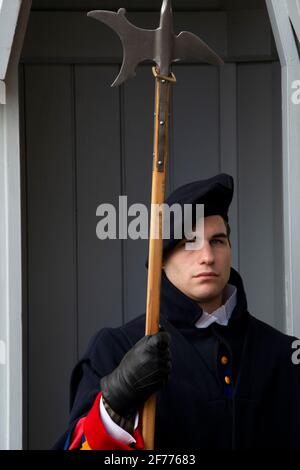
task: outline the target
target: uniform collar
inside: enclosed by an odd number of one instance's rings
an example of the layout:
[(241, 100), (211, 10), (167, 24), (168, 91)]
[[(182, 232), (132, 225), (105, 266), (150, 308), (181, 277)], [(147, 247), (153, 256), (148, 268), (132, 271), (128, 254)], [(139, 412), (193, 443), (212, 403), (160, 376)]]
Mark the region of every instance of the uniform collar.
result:
[(236, 305), (237, 299), (237, 288), (231, 284), (228, 283), (224, 290), (223, 299), (223, 304), (213, 312), (209, 314), (205, 310), (195, 324), (196, 328), (206, 328), (211, 324), (215, 322), (223, 326), (227, 326), (230, 319), (232, 313)]
[[(196, 301), (192, 300), (173, 285), (168, 279), (163, 271), (162, 275), (161, 298), (161, 314), (171, 323), (178, 328), (195, 327), (195, 324), (199, 321), (203, 314), (203, 311)], [(228, 311), (229, 313), (231, 307), (233, 307), (227, 323), (231, 324), (241, 316), (243, 312), (247, 310), (247, 302), (242, 280), (238, 272), (232, 268), (231, 269), (230, 277), (228, 284), (229, 284), (236, 288), (236, 293), (235, 300), (233, 299), (229, 302)]]

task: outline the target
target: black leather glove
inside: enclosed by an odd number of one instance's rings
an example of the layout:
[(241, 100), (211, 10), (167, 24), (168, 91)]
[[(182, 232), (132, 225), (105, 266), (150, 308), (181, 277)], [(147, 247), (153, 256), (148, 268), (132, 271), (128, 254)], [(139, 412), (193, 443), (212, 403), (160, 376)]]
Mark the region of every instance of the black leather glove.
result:
[(171, 369), (170, 346), (170, 334), (164, 331), (161, 331), (154, 335), (144, 337), (131, 348), (125, 355), (117, 368), (111, 373), (101, 379), (101, 388), (103, 397), (108, 404), (115, 412), (124, 417), (128, 417), (137, 411), (138, 407), (146, 401), (151, 395), (162, 387), (168, 380)]

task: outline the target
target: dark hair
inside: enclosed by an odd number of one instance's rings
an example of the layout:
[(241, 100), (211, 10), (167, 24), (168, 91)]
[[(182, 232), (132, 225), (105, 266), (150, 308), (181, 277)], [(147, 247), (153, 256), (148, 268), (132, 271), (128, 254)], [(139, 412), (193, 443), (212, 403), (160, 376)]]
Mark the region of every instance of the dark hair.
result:
[(226, 229), (226, 233), (230, 247), (231, 247), (230, 237), (231, 231), (230, 225), (229, 225), (228, 221), (227, 221), (223, 218)]

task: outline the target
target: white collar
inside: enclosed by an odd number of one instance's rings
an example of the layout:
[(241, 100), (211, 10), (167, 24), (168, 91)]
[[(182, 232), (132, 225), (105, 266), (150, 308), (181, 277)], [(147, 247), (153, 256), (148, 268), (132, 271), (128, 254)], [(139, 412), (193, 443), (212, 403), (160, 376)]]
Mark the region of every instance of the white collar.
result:
[(224, 290), (223, 299), (226, 299), (224, 304), (220, 306), (220, 307), (210, 314), (204, 311), (199, 320), (194, 324), (198, 328), (206, 328), (211, 324), (215, 322), (223, 326), (227, 326), (232, 313), (236, 305), (237, 299), (236, 300), (237, 295), (237, 291), (236, 287), (230, 284), (227, 284)]

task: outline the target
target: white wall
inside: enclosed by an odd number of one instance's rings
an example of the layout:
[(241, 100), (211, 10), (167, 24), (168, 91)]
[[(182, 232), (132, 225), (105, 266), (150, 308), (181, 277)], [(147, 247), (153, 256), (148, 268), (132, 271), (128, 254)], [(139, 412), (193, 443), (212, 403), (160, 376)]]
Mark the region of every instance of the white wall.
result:
[(284, 263), (286, 331), (300, 338), (300, 316), (299, 312), (300, 296), (300, 253), (299, 244), (300, 222), (300, 160), (299, 156), (300, 142), (300, 104), (293, 103), (292, 98), (294, 81), (300, 80), (300, 61), (294, 34), (291, 25), (291, 20), (297, 35), (300, 31), (300, 12), (299, 3), (294, 0), (266, 0), (275, 39), (281, 63), (282, 81), (282, 130), (283, 146), (282, 150), (283, 172), (283, 210), (284, 232)]
[(0, 80), (3, 80), (5, 77), (8, 63), (10, 55), (18, 17), (21, 4), (21, 0), (0, 0)]
[[(18, 70), (19, 58), (31, 3), (30, 0), (23, 0), (10, 58), (4, 55), (4, 62), (10, 60), (5, 79), (6, 85), (6, 104), (0, 104), (0, 449), (22, 449), (22, 302), (21, 279), (21, 219), (20, 196), (20, 160), (19, 125)], [(8, 3), (17, 5), (21, 1), (3, 0), (1, 13)], [(3, 57), (3, 50), (0, 46), (0, 62)], [(5, 22), (6, 18), (2, 16), (0, 20)], [(12, 19), (8, 17), (8, 22)]]

